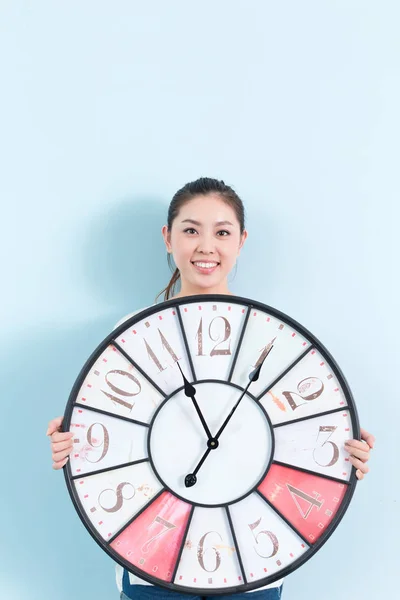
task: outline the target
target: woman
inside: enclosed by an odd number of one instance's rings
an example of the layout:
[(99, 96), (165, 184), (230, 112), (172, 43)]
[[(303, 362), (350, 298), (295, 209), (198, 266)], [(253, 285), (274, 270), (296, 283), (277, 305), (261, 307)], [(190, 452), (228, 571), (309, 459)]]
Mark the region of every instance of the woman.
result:
[[(208, 178), (202, 178), (186, 185), (176, 193), (171, 202), (168, 213), (168, 224), (161, 228), (169, 259), (173, 256), (176, 268), (168, 285), (159, 295), (164, 294), (164, 300), (199, 294), (232, 294), (228, 287), (228, 276), (234, 266), (247, 237), (243, 203), (234, 190), (222, 181)], [(117, 565), (117, 582), (122, 598), (142, 600), (145, 596), (153, 598), (170, 596), (172, 600), (181, 594), (151, 585), (126, 571)], [(47, 435), (51, 437), (53, 468), (60, 469), (65, 465), (72, 450), (72, 433), (61, 433), (62, 416), (49, 422)], [(374, 444), (374, 437), (366, 431), (361, 429), (363, 441), (351, 440), (347, 442), (346, 449), (355, 468), (358, 479), (362, 479), (368, 471), (367, 463), (370, 451)], [(270, 585), (250, 593), (259, 595), (262, 600), (279, 600), (282, 589), (282, 579)], [(135, 313), (119, 321), (118, 326)], [(178, 282), (180, 286), (179, 292), (175, 293)], [(241, 594), (237, 594), (233, 597), (238, 600)]]

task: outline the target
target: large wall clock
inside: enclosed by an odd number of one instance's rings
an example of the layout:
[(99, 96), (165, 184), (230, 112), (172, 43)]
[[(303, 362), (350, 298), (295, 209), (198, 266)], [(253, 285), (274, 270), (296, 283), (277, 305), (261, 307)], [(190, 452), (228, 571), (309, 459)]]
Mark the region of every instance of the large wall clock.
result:
[(98, 347), (81, 370), (70, 396), (64, 417), (64, 430), (74, 432), (74, 448), (65, 470), (67, 485), (77, 512), (91, 535), (114, 560), (146, 581), (181, 592), (205, 595), (244, 592), (270, 583), (298, 568), (324, 544), (343, 516), (356, 486), (355, 472), (344, 449), (345, 440), (360, 437), (355, 405), (349, 388), (335, 360), (311, 333), (287, 316), (259, 302), (229, 295), (202, 295), (167, 301), (138, 313), (112, 332)]

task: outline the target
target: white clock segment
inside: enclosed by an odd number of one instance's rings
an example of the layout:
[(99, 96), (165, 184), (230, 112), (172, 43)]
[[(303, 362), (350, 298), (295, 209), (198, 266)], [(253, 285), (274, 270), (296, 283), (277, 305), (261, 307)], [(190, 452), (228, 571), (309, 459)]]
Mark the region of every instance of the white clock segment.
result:
[(356, 485), (355, 472), (343, 447), (347, 439), (360, 438), (356, 408), (350, 390), (336, 362), (317, 339), (293, 319), (258, 301), (226, 295), (203, 295), (170, 300), (137, 313), (104, 339), (83, 367), (70, 394), (63, 422), (64, 430), (74, 432), (74, 449), (64, 471), (68, 489), (78, 514), (91, 535), (110, 556), (128, 570), (151, 583), (177, 591), (201, 595), (233, 594), (256, 589), (287, 575), (308, 560), (331, 535), (347, 509)]

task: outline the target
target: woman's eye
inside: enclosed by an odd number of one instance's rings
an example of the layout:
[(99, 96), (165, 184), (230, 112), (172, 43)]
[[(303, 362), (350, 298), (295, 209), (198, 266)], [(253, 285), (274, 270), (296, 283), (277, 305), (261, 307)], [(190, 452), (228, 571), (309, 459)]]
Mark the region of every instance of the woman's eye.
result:
[(225, 235), (221, 236), (222, 237), (230, 235), (230, 232), (225, 230), (222, 230), (217, 233), (219, 234), (223, 234)]
[(194, 233), (192, 232), (196, 233), (196, 230), (192, 228), (188, 228), (183, 231), (186, 233)]

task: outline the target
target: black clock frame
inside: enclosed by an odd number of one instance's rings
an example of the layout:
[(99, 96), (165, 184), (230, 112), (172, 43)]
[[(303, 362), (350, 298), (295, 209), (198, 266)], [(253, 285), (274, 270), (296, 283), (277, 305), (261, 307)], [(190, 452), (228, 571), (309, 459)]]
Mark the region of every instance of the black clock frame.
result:
[[(123, 526), (123, 530), (142, 513), (166, 490), (192, 506), (170, 583), (148, 574), (126, 561), (111, 548), (110, 544), (120, 534), (121, 530), (106, 541), (98, 534), (81, 506), (73, 481), (89, 475), (72, 476), (69, 460), (63, 469), (67, 488), (74, 506), (84, 526), (100, 547), (117, 563), (130, 572), (149, 583), (180, 593), (199, 596), (236, 594), (255, 590), (287, 576), (309, 560), (326, 542), (336, 529), (343, 517), (353, 496), (357, 482), (356, 470), (353, 465), (350, 479), (346, 481), (299, 467), (290, 466), (295, 470), (311, 474), (315, 476), (345, 484), (347, 487), (344, 498), (330, 525), (312, 546), (292, 525), (257, 489), (261, 481), (266, 475), (272, 464), (289, 466), (273, 459), (275, 447), (274, 428), (340, 411), (344, 408), (335, 409), (272, 426), (269, 416), (262, 405), (258, 402), (268, 421), (272, 435), (271, 456), (263, 476), (255, 487), (239, 498), (225, 504), (209, 505), (196, 503), (179, 496), (161, 480), (153, 464), (150, 451), (148, 458), (108, 468), (96, 470), (96, 474), (143, 462), (149, 461), (154, 473), (162, 485), (162, 489)], [(256, 309), (274, 316), (295, 329), (309, 341), (311, 347), (306, 350), (257, 397), (247, 393), (255, 402), (264, 395), (314, 347), (328, 362), (341, 386), (347, 401), (346, 409), (350, 414), (354, 439), (360, 439), (359, 419), (351, 390), (340, 368), (332, 356), (319, 340), (303, 326), (292, 318), (278, 310), (258, 301), (239, 296), (212, 294), (204, 294), (173, 299), (148, 307), (132, 316), (111, 332), (97, 347), (84, 364), (71, 390), (64, 415), (62, 431), (69, 431), (72, 413), (75, 406), (130, 422), (144, 424), (135, 420), (112, 413), (80, 404), (75, 401), (84, 380), (92, 366), (109, 345), (114, 345), (158, 391), (164, 398), (147, 426), (150, 434), (152, 425), (161, 407), (174, 395), (183, 389), (183, 385), (168, 395), (149, 377), (115, 341), (127, 328), (159, 311), (170, 308), (175, 308), (178, 316), (185, 347), (192, 373), (191, 383), (216, 382), (231, 385), (241, 391), (245, 389), (232, 383), (231, 380), (242, 343), (251, 310)], [(308, 548), (301, 556), (287, 567), (274, 574), (253, 582), (248, 582), (246, 576), (229, 510), (229, 506), (243, 499), (253, 492), (257, 493), (299, 537), (307, 544)], [(244, 583), (236, 586), (209, 589), (184, 586), (173, 583), (184, 547), (194, 510), (196, 506), (214, 507), (219, 506), (225, 508)], [(219, 302), (240, 304), (248, 307), (233, 359), (228, 380), (197, 380), (179, 306), (183, 305), (203, 302)], [(147, 436), (147, 446), (149, 451), (150, 435)]]

